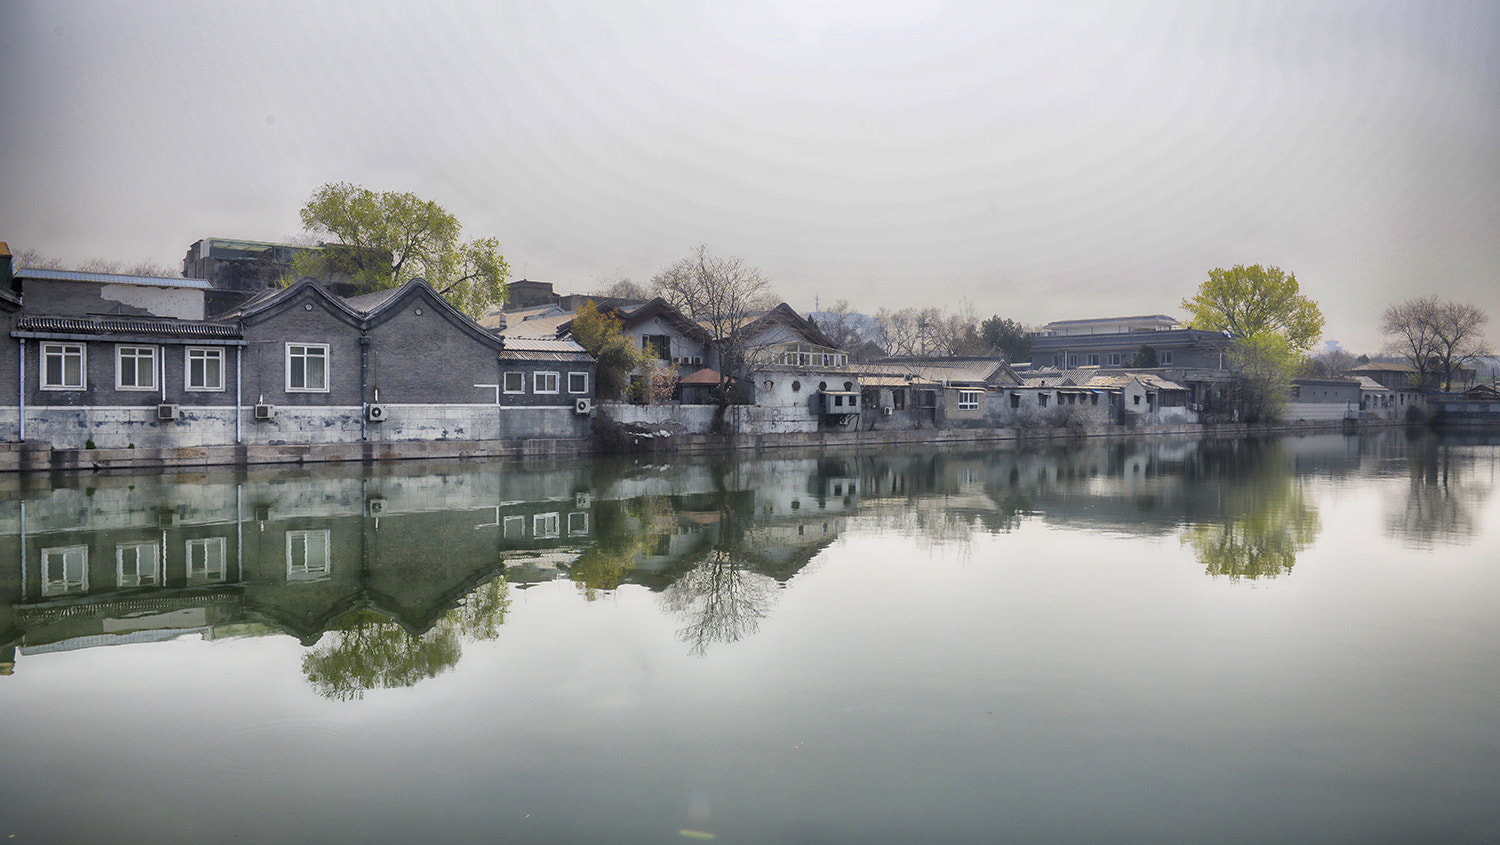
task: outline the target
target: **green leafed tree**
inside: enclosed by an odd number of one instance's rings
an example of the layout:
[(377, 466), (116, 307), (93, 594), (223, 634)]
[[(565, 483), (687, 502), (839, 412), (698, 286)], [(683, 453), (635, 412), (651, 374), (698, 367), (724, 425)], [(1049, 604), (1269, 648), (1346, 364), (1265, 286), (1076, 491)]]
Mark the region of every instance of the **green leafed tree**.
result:
[(631, 374), (648, 363), (647, 354), (632, 342), (631, 338), (623, 333), (620, 320), (600, 311), (593, 301), (589, 299), (570, 324), (572, 338), (596, 358), (596, 384), (598, 396), (603, 399), (619, 399), (629, 382)]
[(492, 306), (503, 303), (510, 270), (495, 237), (461, 240), (462, 227), (455, 216), (436, 203), (411, 193), (374, 191), (346, 183), (329, 183), (317, 189), (299, 213), (307, 231), (329, 239), (322, 249), (300, 256), (292, 266), (292, 278), (308, 277), (345, 281), (366, 292), (398, 287), (421, 276), (459, 310), (476, 319)]
[(986, 345), (1002, 354), (1010, 364), (1028, 361), (1031, 349), (1036, 337), (1036, 333), (1028, 330), (1021, 324), (1009, 318), (1002, 318), (997, 315), (983, 321), (980, 327), (980, 334)]
[(1238, 338), (1270, 332), (1281, 336), (1294, 351), (1306, 355), (1322, 334), (1324, 319), (1316, 302), (1302, 295), (1295, 276), (1276, 267), (1236, 265), (1228, 270), (1218, 268), (1211, 271), (1195, 296), (1182, 301), (1182, 307), (1189, 313), (1192, 328), (1214, 331), (1226, 331)]
[(1280, 417), (1289, 394), (1290, 380), (1300, 373), (1310, 351), (1321, 335), (1324, 319), (1316, 303), (1302, 294), (1295, 276), (1276, 267), (1236, 265), (1228, 270), (1212, 269), (1194, 297), (1183, 300), (1182, 306), (1189, 314), (1192, 328), (1227, 332), (1234, 340), (1229, 354), (1239, 374), (1233, 388), (1234, 410), (1240, 422), (1272, 421)]

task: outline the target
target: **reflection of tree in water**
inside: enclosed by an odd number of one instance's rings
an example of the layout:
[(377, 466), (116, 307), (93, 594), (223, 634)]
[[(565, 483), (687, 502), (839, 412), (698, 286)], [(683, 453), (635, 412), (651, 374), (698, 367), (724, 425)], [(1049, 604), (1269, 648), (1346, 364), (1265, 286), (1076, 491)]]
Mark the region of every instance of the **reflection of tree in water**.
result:
[(754, 531), (747, 530), (748, 515), (736, 513), (731, 497), (721, 492), (718, 496), (718, 511), (714, 542), (692, 568), (675, 579), (663, 593), (663, 606), (671, 613), (684, 619), (687, 624), (677, 632), (695, 655), (703, 655), (710, 644), (735, 642), (758, 631), (759, 625), (777, 596), (778, 586), (774, 578), (752, 571), (752, 550), (761, 544)]
[(378, 611), (362, 607), (340, 618), (337, 629), (329, 632), (329, 642), (304, 655), (302, 668), (309, 682), (321, 697), (343, 701), (361, 699), (366, 689), (407, 687), (451, 669), (461, 656), (463, 642), (495, 639), (510, 603), (508, 586), (503, 577), (494, 579), (464, 597), (458, 605), (443, 615), (429, 630), (417, 636), (410, 633), (395, 620)]
[(774, 579), (751, 571), (727, 548), (714, 548), (703, 560), (668, 586), (663, 595), (663, 603), (668, 611), (683, 618), (687, 624), (679, 630), (679, 637), (690, 646), (692, 654), (703, 655), (711, 643), (731, 643), (755, 633), (777, 595), (778, 585)]
[(599, 591), (610, 591), (618, 588), (625, 574), (633, 567), (637, 557), (647, 552), (654, 543), (657, 536), (669, 533), (676, 527), (675, 513), (667, 496), (644, 496), (622, 501), (599, 502), (594, 511), (596, 541), (569, 565), (569, 576), (582, 589), (587, 600), (593, 600)]
[(1473, 508), (1491, 493), (1491, 485), (1473, 476), (1474, 461), (1472, 454), (1429, 435), (1411, 443), (1409, 461), (1409, 490), (1399, 509), (1389, 508), (1385, 520), (1387, 532), (1415, 546), (1428, 547), (1439, 541), (1460, 542), (1471, 539), (1477, 531)]
[(1232, 580), (1276, 577), (1294, 567), (1297, 554), (1314, 541), (1322, 528), (1317, 510), (1295, 477), (1293, 462), (1277, 442), (1244, 442), (1230, 446), (1236, 455), (1206, 455), (1206, 463), (1224, 469), (1245, 469), (1247, 473), (1227, 471), (1216, 477), (1224, 495), (1221, 518), (1189, 527), (1182, 542), (1191, 545), (1209, 576), (1226, 576)]

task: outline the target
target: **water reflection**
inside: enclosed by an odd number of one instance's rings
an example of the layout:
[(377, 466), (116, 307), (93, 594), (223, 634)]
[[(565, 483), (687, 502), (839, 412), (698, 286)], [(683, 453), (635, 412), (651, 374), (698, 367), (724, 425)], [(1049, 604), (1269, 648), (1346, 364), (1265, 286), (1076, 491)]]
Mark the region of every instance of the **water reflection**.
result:
[(307, 680), (321, 696), (335, 700), (359, 699), (371, 689), (408, 687), (455, 667), (461, 655), (463, 643), (495, 639), (509, 605), (508, 586), (500, 576), (463, 597), (455, 608), (443, 614), (435, 625), (425, 631), (408, 630), (398, 617), (371, 607), (352, 610), (336, 621), (326, 636), (303, 658), (302, 667)]
[(308, 649), (302, 665), (309, 683), (329, 699), (356, 699), (369, 689), (408, 686), (446, 671), (460, 659), (465, 644), (500, 637), (511, 591), (566, 579), (589, 601), (624, 587), (651, 590), (691, 654), (752, 636), (774, 612), (786, 586), (840, 536), (892, 531), (930, 546), (966, 546), (979, 536), (1011, 533), (1029, 522), (1062, 531), (1105, 532), (1179, 539), (1209, 575), (1234, 581), (1285, 576), (1322, 531), (1318, 497), (1354, 483), (1389, 485), (1384, 529), (1407, 544), (1468, 543), (1478, 532), (1477, 513), (1494, 489), (1496, 446), (1393, 432), (1369, 437), (1318, 436), (1275, 440), (1109, 441), (1054, 448), (965, 452), (918, 451), (768, 459), (721, 458), (654, 463), (599, 461), (504, 469), (477, 464), (209, 472), (168, 476), (29, 476), (0, 479), (0, 672), (13, 669), (17, 648), (23, 655), (178, 637), (293, 636)]
[(1294, 456), (1284, 442), (1275, 440), (1223, 441), (1206, 450), (1199, 466), (1213, 466), (1211, 477), (1223, 480), (1218, 518), (1187, 527), (1182, 541), (1190, 546), (1209, 576), (1227, 576), (1230, 580), (1272, 578), (1292, 570), (1298, 554), (1315, 540), (1320, 530), (1318, 512), (1305, 488), (1306, 481), (1296, 474)]

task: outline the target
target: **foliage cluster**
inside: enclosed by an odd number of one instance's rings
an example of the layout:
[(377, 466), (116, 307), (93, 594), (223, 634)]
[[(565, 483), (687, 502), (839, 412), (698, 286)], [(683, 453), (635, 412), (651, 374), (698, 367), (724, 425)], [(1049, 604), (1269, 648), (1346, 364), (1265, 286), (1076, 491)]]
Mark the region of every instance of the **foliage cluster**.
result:
[(309, 276), (326, 280), (341, 279), (364, 291), (376, 291), (400, 286), (420, 276), (462, 312), (477, 320), (492, 306), (503, 303), (510, 269), (495, 237), (461, 240), (462, 227), (455, 216), (436, 203), (406, 192), (378, 192), (347, 183), (329, 183), (317, 189), (299, 212), (303, 225), (310, 232), (335, 238), (336, 242), (303, 254), (293, 262), (291, 279)]
[(596, 392), (600, 399), (612, 400), (621, 398), (630, 380), (630, 374), (648, 363), (647, 355), (632, 342), (631, 338), (623, 333), (620, 319), (600, 311), (593, 301), (588, 300), (571, 323), (571, 336), (596, 359)]

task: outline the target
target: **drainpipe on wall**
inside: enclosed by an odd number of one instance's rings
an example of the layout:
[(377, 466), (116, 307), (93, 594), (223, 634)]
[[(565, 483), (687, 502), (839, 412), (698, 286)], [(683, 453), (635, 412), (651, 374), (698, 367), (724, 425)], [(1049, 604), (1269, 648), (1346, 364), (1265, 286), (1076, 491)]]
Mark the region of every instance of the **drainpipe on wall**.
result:
[(242, 368), (241, 364), (243, 347), (236, 346), (236, 397), (235, 440), (236, 444), (242, 443), (242, 414), (243, 410), (242, 395)]
[(18, 441), (25, 441), (25, 382), (26, 338), (19, 338), (18, 396), (19, 408), (19, 420)]
[(361, 402), (360, 413), (361, 440), (368, 440), (368, 358), (370, 338), (367, 333), (362, 333), (360, 340), (360, 360), (361, 364), (360, 383), (361, 388), (360, 393)]

